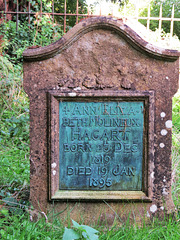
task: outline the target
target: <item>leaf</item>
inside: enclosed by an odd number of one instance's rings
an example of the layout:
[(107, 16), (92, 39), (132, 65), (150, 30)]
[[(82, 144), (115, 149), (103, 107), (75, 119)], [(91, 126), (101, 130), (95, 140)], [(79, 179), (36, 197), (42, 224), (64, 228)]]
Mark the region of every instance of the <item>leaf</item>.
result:
[(5, 194), (3, 190), (2, 191), (1, 189), (0, 194), (1, 197), (5, 197)]
[(88, 239), (93, 240), (98, 240), (99, 238), (99, 236), (95, 234), (92, 235), (88, 237), (90, 238)]
[(18, 133), (19, 129), (19, 128), (16, 127), (14, 130), (13, 136), (14, 136)]
[(82, 236), (86, 239), (90, 239), (89, 238), (86, 232), (82, 232)]
[(70, 240), (79, 239), (80, 237), (79, 232), (78, 234), (75, 230), (66, 228), (65, 229), (63, 236), (63, 240)]
[(17, 202), (18, 203), (16, 199), (11, 197), (7, 197), (1, 200), (3, 201), (9, 206), (13, 206), (11, 207), (16, 206), (17, 206)]
[(76, 222), (73, 220), (72, 219), (73, 226), (78, 229), (80, 229), (78, 228), (82, 226), (80, 225)]
[(23, 210), (19, 208), (17, 208), (11, 207), (9, 210), (12, 214), (17, 215), (22, 215), (23, 214)]
[(84, 230), (86, 232), (86, 236), (88, 237), (85, 237), (91, 240), (95, 240), (99, 239), (98, 235), (95, 234), (100, 232), (98, 231), (97, 230), (86, 225), (81, 225), (81, 226)]
[(81, 228), (82, 226), (85, 231), (86, 231), (88, 235), (98, 233), (100, 232), (98, 231), (97, 230), (86, 225), (81, 225)]

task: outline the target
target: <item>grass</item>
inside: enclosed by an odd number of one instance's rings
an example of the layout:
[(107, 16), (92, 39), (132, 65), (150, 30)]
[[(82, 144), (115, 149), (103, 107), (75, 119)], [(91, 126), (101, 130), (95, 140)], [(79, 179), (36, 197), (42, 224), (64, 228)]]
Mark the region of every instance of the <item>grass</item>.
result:
[[(56, 239), (60, 239), (62, 238), (64, 226), (63, 227), (60, 221), (52, 224), (48, 223), (43, 219), (42, 219), (35, 223), (29, 221), (29, 218), (27, 214), (24, 214), (20, 216), (12, 215), (14, 216), (9, 216), (9, 215), (5, 217), (0, 219), (0, 226), (2, 227), (0, 231), (1, 237), (3, 239), (16, 240), (14, 239), (21, 240), (36, 240), (40, 239), (47, 240)], [(8, 225), (10, 221), (11, 225)]]
[(159, 221), (155, 222), (148, 226), (147, 225), (142, 227), (134, 226), (130, 226), (126, 225), (118, 230), (116, 229), (118, 228), (114, 228), (107, 232), (103, 234), (101, 234), (100, 239), (105, 240), (116, 240), (125, 239), (140, 240), (147, 239), (151, 240), (164, 239), (172, 239), (176, 240), (180, 238), (179, 226), (174, 222), (170, 220), (165, 222), (167, 223), (166, 224), (162, 225)]
[(18, 65), (14, 66), (6, 59), (6, 65), (0, 61), (0, 71), (2, 68), (2, 72), (0, 86), (0, 186), (5, 185), (11, 185), (15, 181), (22, 185), (25, 181), (29, 184), (29, 102), (27, 97), (23, 90), (22, 85), (22, 66)]
[[(64, 225), (59, 218), (56, 219), (51, 223), (48, 222), (43, 218), (36, 222), (30, 222), (28, 214), (22, 214), (21, 216), (17, 215), (9, 215), (7, 211), (0, 219), (0, 229), (1, 227), (0, 233), (1, 239), (6, 240), (6, 239), (13, 240), (35, 240), (39, 239), (46, 240), (56, 240), (62, 239), (63, 234), (64, 230)], [(180, 238), (179, 224), (175, 221), (171, 219), (164, 221), (160, 221), (156, 219), (150, 224), (140, 227), (136, 225), (133, 226), (128, 224), (124, 224), (120, 229), (115, 226), (110, 229), (105, 228), (105, 226), (101, 226), (95, 225), (96, 229), (99, 230), (99, 240), (118, 240), (122, 239), (129, 240), (141, 240), (146, 239), (152, 240), (163, 239), (176, 240)]]
[(177, 94), (174, 96), (173, 101), (173, 110), (172, 115), (173, 125), (172, 144), (172, 194), (173, 200), (177, 208), (180, 210), (180, 89)]

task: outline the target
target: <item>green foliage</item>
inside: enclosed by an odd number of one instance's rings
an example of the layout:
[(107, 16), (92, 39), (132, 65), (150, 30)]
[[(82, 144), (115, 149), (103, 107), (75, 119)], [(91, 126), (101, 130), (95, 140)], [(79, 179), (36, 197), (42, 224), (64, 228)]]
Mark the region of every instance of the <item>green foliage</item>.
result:
[(47, 223), (44, 218), (41, 219), (36, 222), (32, 222), (30, 221), (28, 211), (23, 212), (25, 213), (19, 214), (13, 214), (3, 207), (0, 211), (0, 239), (5, 240), (57, 240), (62, 239), (62, 236), (64, 227), (60, 221), (55, 221), (51, 223)]
[(167, 220), (162, 220), (161, 222), (157, 219), (148, 224), (143, 224), (142, 222), (142, 226), (136, 225), (124, 224), (121, 228), (113, 227), (108, 231), (101, 233), (100, 238), (100, 240), (121, 240), (119, 239), (128, 240), (159, 240), (163, 239), (170, 240), (175, 240), (179, 239), (180, 235), (179, 229), (179, 225), (175, 220), (174, 222), (171, 218)]
[[(19, 216), (23, 214), (24, 214), (24, 213), (28, 208), (29, 202), (23, 200), (17, 201), (17, 199), (13, 197), (5, 197), (7, 198), (3, 198), (2, 201), (3, 202), (5, 203), (8, 208), (9, 213), (16, 215), (20, 215)], [(5, 209), (7, 209), (6, 207)]]
[(172, 112), (173, 112), (172, 116), (173, 126), (173, 145), (175, 149), (176, 147), (176, 151), (180, 154), (180, 91), (178, 94), (177, 93), (173, 99), (173, 107)]
[(12, 70), (13, 72), (13, 65), (11, 63), (7, 58), (7, 57), (0, 56), (0, 64), (1, 78), (3, 78), (8, 75), (9, 71), (10, 71)]
[(5, 186), (8, 190), (9, 191), (13, 192), (20, 188), (24, 184), (28, 183), (29, 185), (29, 177), (30, 179), (29, 171), (30, 167), (29, 160), (29, 149), (28, 142), (24, 143), (22, 143), (21, 148), (23, 149), (18, 149), (15, 144), (13, 144), (11, 140), (8, 145), (10, 146), (6, 146), (3, 143), (3, 145), (0, 150), (0, 156), (1, 154), (0, 161), (0, 186)]
[[(72, 1), (73, 0), (67, 0), (66, 3), (66, 13), (69, 13), (76, 14), (77, 2), (76, 0)], [(55, 0), (54, 3), (54, 11), (57, 13), (63, 13), (64, 11), (64, 0)], [(87, 14), (87, 5), (85, 0), (79, 0), (78, 3), (78, 13), (81, 14)], [(76, 16), (68, 16), (66, 17), (66, 21), (67, 27), (66, 25), (66, 30), (68, 30), (76, 24)], [(60, 16), (55, 16), (55, 20), (62, 26), (64, 25), (64, 17)], [(80, 17), (79, 18), (80, 20)]]
[(84, 225), (80, 225), (76, 222), (73, 219), (72, 221), (73, 225), (73, 229), (71, 229), (65, 228), (65, 230), (63, 236), (63, 240), (66, 240), (81, 239), (98, 240), (99, 238), (97, 234), (98, 233), (99, 233), (98, 231), (88, 226)]
[(0, 86), (0, 185), (5, 185), (9, 187), (8, 191), (12, 192), (16, 191), (18, 186), (22, 186), (25, 182), (29, 182), (29, 127), (29, 102), (26, 95), (23, 90), (22, 85), (23, 84), (22, 77), (22, 65), (14, 65), (9, 61), (7, 57), (0, 56), (0, 73), (1, 77)]
[[(29, 219), (29, 215), (27, 211), (22, 214), (13, 214), (7, 210), (4, 206), (0, 211), (0, 239), (5, 240), (57, 240), (64, 239), (65, 232), (64, 229), (64, 223), (58, 218), (53, 220), (51, 215), (48, 215), (48, 219), (51, 219), (51, 223), (47, 222), (45, 218), (42, 218), (36, 222), (31, 222)], [(94, 239), (105, 240), (121, 240), (119, 239), (128, 240), (143, 240), (141, 239), (152, 240), (162, 239), (171, 240), (175, 240), (179, 239), (180, 235), (179, 226), (178, 222), (173, 220), (170, 217), (169, 219), (160, 221), (156, 219), (150, 223), (146, 225), (142, 223), (142, 226), (136, 225), (131, 225), (125, 222), (121, 227), (114, 226), (109, 229), (104, 226), (98, 227), (97, 225), (96, 228), (99, 228), (99, 239), (98, 236)], [(69, 237), (68, 240), (75, 239), (79, 239), (79, 237), (73, 229), (69, 229), (72, 237)], [(84, 225), (85, 227), (90, 228), (90, 227)], [(83, 239), (88, 239), (87, 237)], [(89, 238), (92, 240), (94, 238)]]
[(1, 32), (4, 36), (3, 40), (4, 44), (3, 51), (3, 55), (6, 55), (9, 59), (10, 61), (15, 63), (22, 62), (22, 54), (24, 50), (30, 46), (34, 45), (43, 46), (48, 45), (57, 40), (61, 37), (63, 33), (61, 29), (58, 24), (52, 22), (52, 18), (48, 15), (44, 15), (41, 17), (37, 12), (36, 17), (36, 19), (29, 25), (27, 21), (23, 22), (19, 21), (18, 27), (18, 31), (16, 31), (16, 23), (12, 21), (4, 22), (3, 21), (0, 25), (0, 30)]
[[(158, 0), (154, 1), (151, 1), (150, 5), (151, 11), (151, 17), (159, 17), (160, 7), (162, 3), (163, 14), (163, 17), (171, 18), (173, 4), (174, 6), (174, 17), (176, 18), (180, 18), (180, 7), (179, 0)], [(162, 26), (163, 30), (167, 33), (170, 32), (170, 27), (171, 21), (162, 21)], [(176, 22), (178, 21), (174, 22), (174, 34), (178, 36), (179, 40), (180, 38), (180, 22)], [(159, 24), (159, 21), (155, 20), (151, 20), (150, 23), (150, 29), (154, 31), (158, 28)], [(147, 17), (148, 13), (148, 8), (144, 9), (142, 9), (141, 12), (140, 16), (144, 16)], [(147, 20), (139, 20), (140, 22), (146, 26)]]
[[(106, 2), (118, 3), (119, 5), (119, 6), (123, 7), (125, 5), (129, 3), (129, 0), (106, 0)], [(97, 0), (93, 2), (96, 3), (94, 4), (100, 3), (104, 0)]]
[[(66, 0), (66, 13), (71, 13), (76, 14), (77, 2), (76, 0)], [(64, 0), (54, 0), (54, 12), (57, 13), (64, 13)], [(52, 13), (52, 0), (42, 0), (42, 12), (51, 13)], [(30, 0), (31, 6), (31, 11), (40, 13), (41, 7), (41, 0)], [(86, 0), (78, 0), (78, 13), (81, 14), (86, 14), (87, 12), (87, 7)], [(66, 18), (67, 30), (72, 27), (76, 24), (76, 16), (66, 16)], [(59, 16), (55, 15), (54, 18), (58, 23), (60, 28), (63, 29), (64, 21), (64, 20), (63, 16)], [(28, 21), (28, 15), (19, 15), (19, 18), (21, 22)], [(27, 6), (23, 4), (23, 2), (22, 1), (21, 7), (26, 13), (28, 10)], [(31, 15), (30, 20), (31, 24), (32, 24), (34, 20), (34, 16)], [(14, 20), (15, 22), (15, 17)]]
[[(28, 191), (29, 177), (29, 169), (30, 165), (29, 158), (29, 101), (23, 89), (22, 65), (21, 64), (23, 50), (32, 45), (37, 45), (44, 46), (53, 42), (62, 36), (62, 31), (57, 24), (53, 23), (51, 17), (47, 15), (41, 17), (37, 12), (35, 20), (32, 24), (28, 25), (27, 21), (23, 22), (19, 21), (18, 32), (16, 32), (16, 23), (12, 21), (5, 22), (1, 22), (0, 27), (1, 33), (5, 36), (0, 38), (0, 79), (1, 77), (0, 86), (0, 186), (0, 190), (3, 190), (6, 198), (13, 194), (20, 191), (24, 193)], [(21, 190), (23, 185), (23, 191)]]
[(121, 7), (123, 7), (123, 6), (128, 4), (129, 2), (129, 0), (112, 0), (110, 1), (114, 3), (118, 2)]
[(172, 117), (173, 125), (172, 144), (172, 168), (172, 193), (174, 202), (177, 207), (180, 207), (180, 164), (180, 92), (179, 92), (174, 96), (173, 100)]
[(28, 100), (22, 88), (23, 81), (22, 80), (22, 69), (21, 65), (12, 66), (14, 65), (9, 61), (7, 57), (0, 56), (0, 69), (2, 69), (1, 79), (0, 86), (0, 107), (1, 105), (0, 114), (2, 123), (0, 126), (0, 141), (4, 140), (5, 145), (11, 138), (16, 145), (16, 146), (20, 145), (22, 141), (27, 141), (28, 139), (27, 135), (28, 129), (27, 124), (29, 120)]
[[(34, 20), (29, 26), (27, 21), (19, 21), (18, 32), (16, 32), (16, 23), (12, 21), (5, 22), (1, 22), (0, 26), (0, 30), (4, 37), (0, 39), (0, 79), (1, 77), (0, 86), (0, 186), (6, 185), (6, 193), (10, 192), (12, 194), (20, 189), (25, 184), (29, 183), (29, 101), (23, 89), (23, 84), (22, 67), (20, 63), (22, 60), (22, 52), (28, 47), (32, 45), (37, 45), (44, 46), (53, 42), (60, 38), (62, 35), (62, 30), (57, 24), (52, 22), (52, 18), (47, 15), (43, 15), (42, 17), (37, 13)], [(34, 6), (34, 10), (36, 10), (36, 6), (35, 2), (31, 2)]]
[(173, 101), (173, 124), (175, 128), (176, 131), (179, 132), (180, 132), (180, 92), (174, 96)]

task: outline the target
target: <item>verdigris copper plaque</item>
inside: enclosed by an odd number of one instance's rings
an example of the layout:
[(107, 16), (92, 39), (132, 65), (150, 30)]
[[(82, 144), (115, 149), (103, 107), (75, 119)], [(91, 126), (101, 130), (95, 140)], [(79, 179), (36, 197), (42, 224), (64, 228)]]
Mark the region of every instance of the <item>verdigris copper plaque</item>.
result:
[(144, 101), (108, 101), (104, 102), (96, 101), (59, 101), (59, 119), (60, 123), (59, 132), (59, 169), (59, 190), (92, 190), (101, 191), (105, 190), (116, 191), (129, 191), (133, 190), (138, 191), (142, 190), (143, 149), (144, 108)]

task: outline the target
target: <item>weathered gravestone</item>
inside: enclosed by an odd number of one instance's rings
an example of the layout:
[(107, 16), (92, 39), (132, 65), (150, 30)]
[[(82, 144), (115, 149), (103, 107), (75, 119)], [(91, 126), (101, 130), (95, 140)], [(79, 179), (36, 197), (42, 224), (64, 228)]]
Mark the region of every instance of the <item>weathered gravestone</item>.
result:
[(54, 208), (56, 212), (65, 210), (60, 217), (67, 215), (67, 201), (73, 219), (78, 220), (82, 216), (88, 224), (100, 218), (100, 222), (106, 221), (112, 223), (116, 213), (124, 220), (130, 212), (137, 218), (142, 218), (143, 214), (148, 217), (158, 214), (174, 212), (174, 206), (171, 195), (171, 154), (172, 98), (178, 88), (179, 51), (160, 49), (144, 41), (131, 29), (120, 21), (104, 17), (84, 20), (74, 27), (58, 41), (46, 47), (34, 49), (29, 49), (24, 52), (24, 87), (30, 99), (30, 112), (31, 176), (30, 195), (31, 201), (35, 208), (45, 212)]

